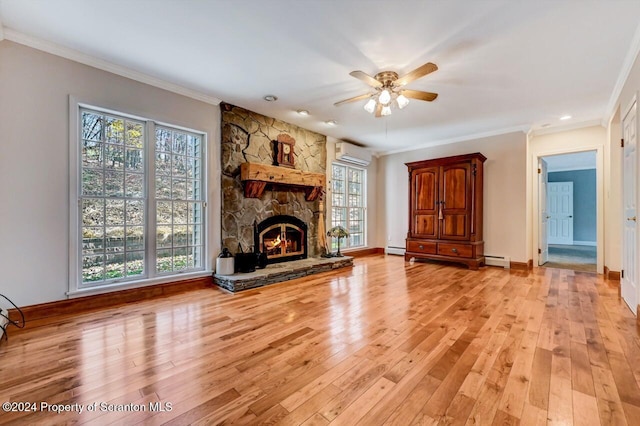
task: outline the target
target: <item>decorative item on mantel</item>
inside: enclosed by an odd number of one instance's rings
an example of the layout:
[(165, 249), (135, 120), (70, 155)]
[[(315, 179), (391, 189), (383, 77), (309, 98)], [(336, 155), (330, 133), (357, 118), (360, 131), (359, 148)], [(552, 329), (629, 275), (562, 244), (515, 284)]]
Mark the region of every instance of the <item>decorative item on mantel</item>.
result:
[(331, 228), (327, 234), (327, 236), (330, 236), (338, 239), (338, 244), (337, 253), (331, 255), (334, 257), (343, 257), (343, 256), (340, 251), (340, 241), (342, 238), (349, 237), (349, 232), (343, 227), (339, 225), (332, 228)]
[(294, 151), (295, 139), (287, 134), (279, 134), (274, 142), (274, 166), (280, 166), (294, 168)]

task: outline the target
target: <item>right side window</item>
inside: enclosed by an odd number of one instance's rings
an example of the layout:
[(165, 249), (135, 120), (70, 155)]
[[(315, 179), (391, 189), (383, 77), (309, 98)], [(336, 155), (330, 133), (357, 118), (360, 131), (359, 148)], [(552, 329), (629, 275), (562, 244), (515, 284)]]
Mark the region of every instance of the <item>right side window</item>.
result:
[[(366, 202), (365, 198), (366, 188), (366, 170), (338, 163), (332, 164), (332, 200), (331, 227), (341, 225), (349, 232), (349, 238), (340, 242), (342, 248), (353, 248), (365, 246), (366, 242), (365, 210)], [(331, 246), (332, 250), (336, 250), (338, 246), (338, 241), (334, 238), (331, 242)]]

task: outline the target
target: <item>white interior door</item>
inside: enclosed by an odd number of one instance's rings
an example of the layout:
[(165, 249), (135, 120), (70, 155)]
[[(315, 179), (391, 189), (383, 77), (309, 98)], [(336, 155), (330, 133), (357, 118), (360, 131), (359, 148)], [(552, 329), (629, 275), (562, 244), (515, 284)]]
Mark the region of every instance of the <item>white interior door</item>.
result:
[(548, 244), (573, 245), (573, 182), (548, 182), (547, 187), (547, 209), (549, 218), (548, 221)]
[(548, 213), (547, 202), (547, 182), (548, 184), (547, 164), (545, 160), (539, 157), (538, 163), (539, 173), (538, 172), (539, 184), (539, 219), (540, 223), (539, 236), (539, 253), (538, 264), (542, 265), (548, 261), (548, 220), (550, 217)]
[(623, 121), (624, 155), (623, 162), (623, 187), (624, 219), (622, 272), (621, 287), (621, 296), (635, 315), (637, 311), (638, 301), (637, 276), (637, 214), (636, 210), (637, 198), (637, 179), (636, 175), (637, 165), (636, 107), (635, 102)]

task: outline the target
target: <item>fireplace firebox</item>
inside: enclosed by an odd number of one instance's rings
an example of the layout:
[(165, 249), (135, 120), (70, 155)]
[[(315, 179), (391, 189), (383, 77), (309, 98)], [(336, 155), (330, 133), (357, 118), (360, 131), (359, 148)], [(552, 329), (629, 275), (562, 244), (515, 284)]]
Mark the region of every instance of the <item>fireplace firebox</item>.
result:
[(266, 219), (255, 226), (254, 237), (255, 246), (263, 253), (267, 255), (267, 263), (276, 263), (307, 258), (307, 225), (301, 220), (293, 216), (285, 215), (277, 215)]

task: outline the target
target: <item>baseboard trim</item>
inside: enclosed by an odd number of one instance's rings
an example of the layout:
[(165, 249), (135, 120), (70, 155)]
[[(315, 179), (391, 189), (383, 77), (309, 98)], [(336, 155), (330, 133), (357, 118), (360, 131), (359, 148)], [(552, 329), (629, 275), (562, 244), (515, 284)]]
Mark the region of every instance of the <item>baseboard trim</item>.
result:
[(606, 279), (614, 281), (620, 281), (621, 277), (621, 275), (620, 271), (614, 271), (610, 270), (605, 264), (604, 269), (604, 274)]
[(356, 249), (348, 251), (343, 251), (342, 253), (349, 256), (356, 257), (361, 257), (371, 255), (380, 254), (384, 254), (384, 249), (380, 247), (373, 247), (375, 248)]
[(510, 263), (510, 267), (511, 269), (520, 270), (529, 270), (533, 268), (533, 261), (534, 260), (530, 259), (526, 262), (519, 262), (511, 261)]
[[(213, 276), (201, 277), (144, 287), (124, 290), (104, 294), (87, 296), (27, 306), (21, 308), (25, 316), (27, 328), (32, 321), (63, 315), (74, 314), (101, 308), (113, 307), (119, 305), (158, 297), (162, 297), (198, 289), (213, 287)], [(13, 309), (8, 311), (11, 319), (19, 320), (19, 313)]]
[(595, 241), (575, 241), (574, 239), (573, 245), (588, 246), (597, 246), (597, 242)]

